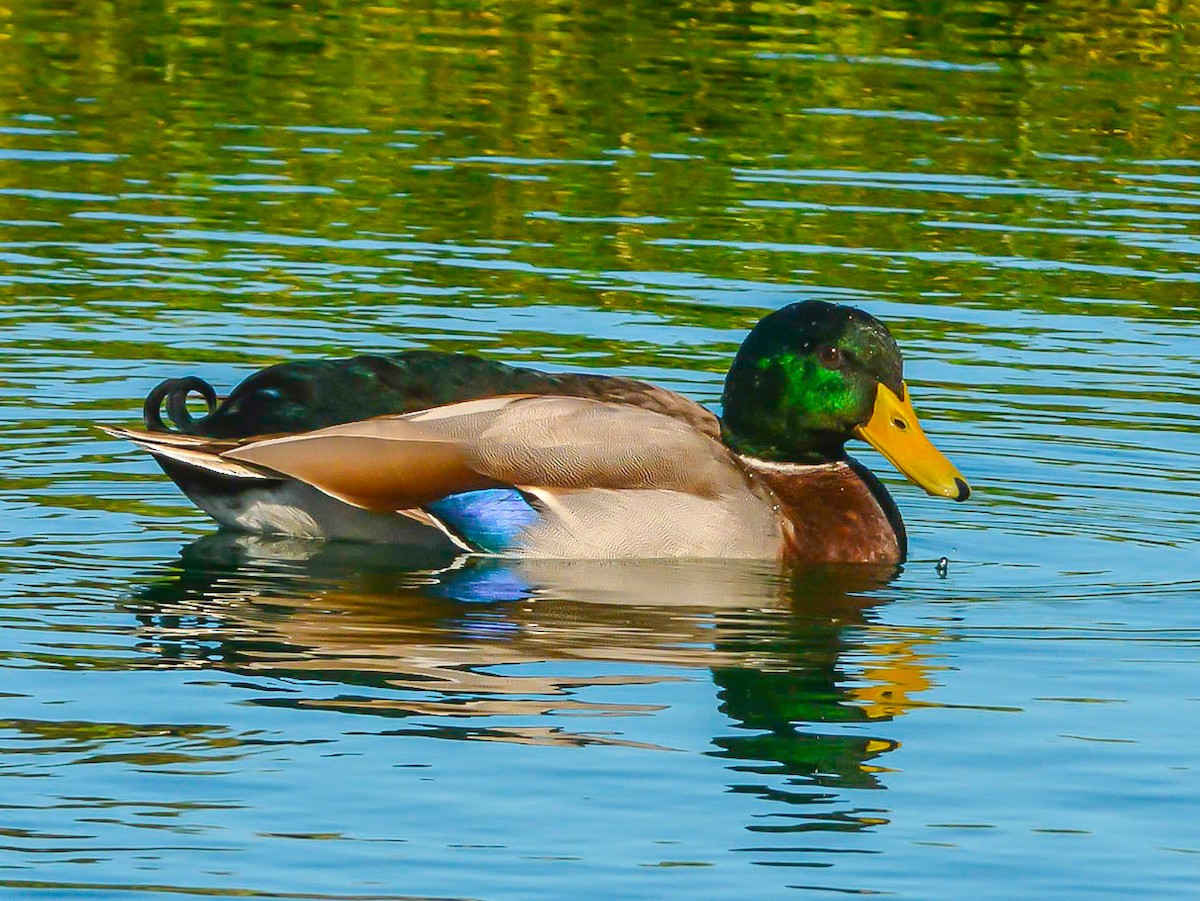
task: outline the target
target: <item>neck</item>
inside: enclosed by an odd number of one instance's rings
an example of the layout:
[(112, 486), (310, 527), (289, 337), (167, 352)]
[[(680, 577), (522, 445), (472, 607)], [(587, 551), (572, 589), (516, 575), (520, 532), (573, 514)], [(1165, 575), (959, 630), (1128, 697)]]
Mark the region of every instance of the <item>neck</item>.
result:
[(769, 433), (748, 435), (732, 426), (727, 420), (722, 420), (722, 439), (725, 445), (739, 455), (774, 463), (787, 463), (817, 465), (842, 461), (847, 458), (844, 438), (826, 433), (805, 433), (781, 435)]

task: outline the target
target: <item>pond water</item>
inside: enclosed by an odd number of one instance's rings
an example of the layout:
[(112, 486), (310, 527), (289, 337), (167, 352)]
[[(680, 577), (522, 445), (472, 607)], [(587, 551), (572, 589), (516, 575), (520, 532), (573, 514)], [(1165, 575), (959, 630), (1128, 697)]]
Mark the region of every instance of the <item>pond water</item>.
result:
[[(876, 894), (905, 899), (1192, 898), (1200, 868), (1200, 369), (1200, 7), (1161, 3), (668, 2), (146, 3), (0, 2), (0, 453), (0, 890), (26, 898), (255, 897), (320, 899), (755, 898)], [(95, 431), (95, 423), (136, 423), (146, 390), (166, 376), (197, 373), (224, 391), (258, 367), (282, 360), (421, 347), (476, 351), (497, 360), (647, 378), (710, 404), (744, 331), (767, 311), (805, 297), (853, 303), (888, 322), (906, 352), (908, 380), (927, 429), (977, 489), (963, 506), (927, 498), (866, 447), (855, 452), (889, 483), (910, 527), (911, 561), (897, 571), (850, 568), (783, 573), (769, 566), (725, 563), (535, 564), (417, 558), (366, 547), (219, 535), (144, 455)]]

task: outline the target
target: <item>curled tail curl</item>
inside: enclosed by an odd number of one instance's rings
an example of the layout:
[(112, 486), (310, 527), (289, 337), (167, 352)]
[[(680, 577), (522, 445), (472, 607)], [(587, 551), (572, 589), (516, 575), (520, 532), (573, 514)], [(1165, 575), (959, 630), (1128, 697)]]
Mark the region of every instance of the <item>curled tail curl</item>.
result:
[[(193, 434), (218, 407), (217, 393), (209, 383), (195, 376), (165, 380), (150, 391), (143, 405), (143, 421), (148, 431), (167, 432), (173, 430), (162, 420), (161, 409), (165, 399), (168, 417), (179, 432)], [(198, 420), (193, 418), (187, 407), (187, 398), (194, 392), (203, 398), (207, 408), (206, 414)]]

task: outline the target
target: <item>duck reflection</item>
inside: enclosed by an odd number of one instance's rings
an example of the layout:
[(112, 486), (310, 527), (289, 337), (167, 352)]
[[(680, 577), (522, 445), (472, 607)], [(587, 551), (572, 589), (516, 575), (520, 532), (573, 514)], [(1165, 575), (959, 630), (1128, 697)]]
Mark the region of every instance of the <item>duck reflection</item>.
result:
[(254, 703), (396, 718), (393, 734), (540, 744), (657, 746), (620, 732), (620, 717), (653, 714), (661, 706), (592, 698), (627, 697), (629, 693), (585, 691), (592, 686), (642, 684), (712, 674), (719, 710), (732, 722), (708, 739), (733, 773), (732, 790), (806, 806), (793, 823), (754, 825), (752, 830), (854, 829), (879, 824), (877, 815), (834, 803), (840, 789), (879, 787), (879, 766), (872, 761), (897, 746), (872, 726), (904, 712), (931, 681), (920, 645), (940, 640), (936, 632), (884, 627), (876, 614), (897, 571), (892, 568), (843, 567), (784, 572), (766, 563), (521, 561), (421, 556), (398, 560), (394, 549), (218, 533), (187, 546), (176, 563), (155, 575), (132, 602), (144, 643), (162, 665), (209, 667), (278, 679)]

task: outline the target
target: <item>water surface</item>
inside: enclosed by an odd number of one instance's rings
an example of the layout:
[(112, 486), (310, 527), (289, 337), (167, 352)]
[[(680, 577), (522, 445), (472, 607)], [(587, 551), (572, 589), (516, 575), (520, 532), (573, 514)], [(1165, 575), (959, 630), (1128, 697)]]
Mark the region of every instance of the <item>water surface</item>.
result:
[[(1200, 187), (1197, 13), (1190, 8), (963, 3), (933, 13), (916, 4), (343, 3), (324, 12), (273, 3), (83, 5), (16, 1), (0, 7), (0, 453), (0, 618), (0, 886), (19, 897), (531, 898), (760, 898), (868, 894), (914, 899), (1191, 897), (1197, 871), (1200, 470)], [(846, 567), (789, 573), (746, 563), (527, 564), (417, 557), (346, 545), (218, 535), (146, 458), (93, 430), (94, 422), (135, 423), (145, 392), (164, 376), (197, 373), (224, 391), (259, 367), (287, 359), (413, 348), (474, 351), (502, 361), (647, 378), (714, 405), (735, 346), (764, 312), (807, 297), (855, 304), (887, 321), (906, 351), (908, 380), (928, 430), (977, 488), (964, 506), (927, 498), (866, 447), (855, 452), (889, 483), (910, 527), (911, 561), (895, 571)]]

